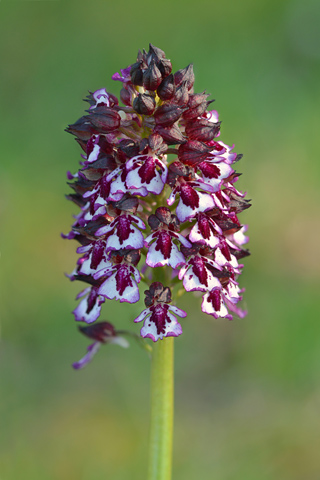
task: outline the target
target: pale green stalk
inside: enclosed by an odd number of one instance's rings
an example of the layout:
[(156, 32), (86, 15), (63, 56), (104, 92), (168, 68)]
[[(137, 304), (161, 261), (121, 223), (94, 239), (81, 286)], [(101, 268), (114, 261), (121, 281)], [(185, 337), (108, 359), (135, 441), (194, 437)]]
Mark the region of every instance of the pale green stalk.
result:
[(172, 460), (173, 426), (173, 402), (174, 398), (173, 379), (173, 352), (174, 338), (167, 337), (158, 341), (153, 345), (152, 360), (151, 387), (151, 420), (149, 450), (150, 448), (149, 461), (148, 480), (171, 480)]

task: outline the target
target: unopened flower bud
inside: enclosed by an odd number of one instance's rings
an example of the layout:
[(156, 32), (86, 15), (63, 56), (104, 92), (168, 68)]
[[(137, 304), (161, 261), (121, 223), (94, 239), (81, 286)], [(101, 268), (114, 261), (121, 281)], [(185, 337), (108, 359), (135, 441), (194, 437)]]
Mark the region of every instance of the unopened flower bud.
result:
[(162, 76), (160, 71), (154, 61), (151, 61), (151, 62), (147, 69), (144, 71), (143, 76), (143, 85), (146, 90), (148, 90), (155, 91), (161, 83), (162, 81)]
[(165, 52), (159, 48), (157, 47), (156, 47), (150, 43), (149, 46), (149, 51), (147, 56), (147, 60), (149, 61), (153, 58), (160, 59), (165, 58)]
[(179, 70), (174, 74), (174, 78), (176, 86), (178, 86), (182, 84), (182, 83), (186, 81), (187, 83), (188, 90), (190, 90), (193, 86), (195, 78), (194, 76), (193, 69), (193, 64), (189, 64), (186, 68)]
[(172, 74), (165, 77), (159, 86), (157, 90), (157, 93), (160, 99), (166, 101), (166, 100), (170, 100), (174, 96), (176, 89), (176, 88), (173, 75)]
[(175, 93), (173, 101), (178, 105), (182, 106), (183, 105), (187, 105), (189, 98), (189, 96), (187, 82), (185, 81), (176, 89), (176, 93)]
[(158, 63), (157, 65), (163, 77), (169, 76), (172, 71), (172, 65), (170, 60), (168, 59), (161, 59)]
[(139, 86), (143, 86), (143, 78), (142, 61), (137, 61), (139, 62), (134, 63), (131, 67), (130, 73), (131, 79), (132, 84), (135, 85)]
[(134, 99), (133, 103), (133, 107), (136, 112), (142, 115), (152, 115), (155, 109), (156, 105), (154, 98), (150, 95), (144, 94), (140, 94)]

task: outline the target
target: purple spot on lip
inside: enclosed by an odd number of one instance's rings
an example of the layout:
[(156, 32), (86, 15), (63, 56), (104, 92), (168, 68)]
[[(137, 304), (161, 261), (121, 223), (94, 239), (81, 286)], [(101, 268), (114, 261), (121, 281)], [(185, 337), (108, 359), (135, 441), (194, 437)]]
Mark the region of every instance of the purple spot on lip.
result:
[(183, 202), (185, 205), (194, 209), (199, 207), (199, 196), (198, 194), (190, 185), (186, 184), (181, 187), (181, 198)]
[(166, 260), (167, 259), (170, 258), (172, 247), (172, 241), (170, 235), (165, 231), (160, 231), (156, 242), (156, 247), (154, 248), (158, 251), (162, 251), (161, 252)]
[(121, 265), (118, 269), (116, 273), (116, 288), (120, 295), (123, 295), (124, 292), (127, 287), (132, 287), (133, 283), (131, 277), (131, 273), (127, 265)]

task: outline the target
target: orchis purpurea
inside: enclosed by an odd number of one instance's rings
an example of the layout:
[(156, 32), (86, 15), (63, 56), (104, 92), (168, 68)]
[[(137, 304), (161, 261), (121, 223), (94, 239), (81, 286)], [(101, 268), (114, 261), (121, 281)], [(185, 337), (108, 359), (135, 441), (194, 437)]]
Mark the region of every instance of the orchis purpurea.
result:
[[(243, 193), (235, 188), (239, 175), (234, 169), (235, 164), (242, 156), (220, 140), (220, 123), (217, 111), (208, 109), (211, 102), (205, 92), (193, 93), (194, 77), (192, 64), (172, 74), (172, 66), (162, 50), (150, 44), (149, 51), (139, 51), (136, 62), (112, 76), (113, 80), (121, 82), (120, 100), (103, 88), (88, 95), (89, 110), (75, 123), (68, 126), (67, 131), (75, 136), (83, 152), (78, 173), (68, 175), (73, 193), (66, 197), (81, 208), (70, 233), (63, 237), (77, 240), (80, 245), (77, 251), (81, 256), (74, 271), (69, 277), (86, 283), (88, 287), (78, 295), (80, 302), (73, 312), (76, 320), (90, 324), (98, 320), (103, 303), (113, 299), (134, 304), (140, 299), (139, 283), (147, 283), (146, 308), (134, 321), (144, 321), (140, 336), (157, 341), (169, 336), (179, 336), (183, 331), (175, 316), (185, 317), (186, 313), (171, 304), (171, 288), (180, 281), (185, 291), (202, 291), (202, 311), (216, 318), (220, 317), (231, 319), (233, 312), (241, 318), (247, 313), (237, 306), (242, 297), (237, 279), (243, 266), (237, 262), (250, 253), (242, 246), (249, 240), (244, 234), (247, 228), (238, 221), (238, 214), (250, 206)], [(95, 339), (85, 358), (73, 366), (80, 368), (88, 362), (102, 343), (124, 343), (110, 324), (103, 322), (95, 331), (92, 326), (81, 329), (85, 334)]]

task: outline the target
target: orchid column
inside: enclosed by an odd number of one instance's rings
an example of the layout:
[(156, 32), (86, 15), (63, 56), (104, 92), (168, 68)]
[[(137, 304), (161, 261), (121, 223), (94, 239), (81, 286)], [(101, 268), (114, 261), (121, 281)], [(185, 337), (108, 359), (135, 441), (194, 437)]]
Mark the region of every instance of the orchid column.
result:
[(242, 297), (237, 280), (242, 268), (238, 261), (250, 253), (242, 246), (247, 242), (246, 229), (238, 220), (238, 214), (251, 205), (235, 187), (238, 176), (233, 166), (241, 157), (220, 140), (220, 124), (217, 111), (208, 109), (210, 102), (206, 93), (193, 93), (194, 77), (192, 65), (172, 74), (172, 66), (162, 50), (150, 44), (149, 51), (138, 52), (137, 62), (112, 76), (113, 80), (121, 82), (120, 105), (116, 97), (102, 88), (87, 97), (89, 108), (86, 115), (66, 129), (75, 136), (83, 151), (80, 169), (75, 175), (67, 174), (74, 193), (66, 196), (80, 208), (71, 232), (64, 237), (77, 240), (79, 244), (77, 251), (81, 256), (70, 279), (83, 281), (88, 286), (77, 295), (80, 301), (74, 312), (76, 321), (91, 325), (79, 329), (93, 341), (87, 353), (74, 367), (78, 369), (86, 365), (103, 343), (117, 343), (123, 346), (129, 345), (124, 337), (129, 332), (121, 332), (108, 322), (96, 322), (100, 315), (102, 304), (111, 300), (134, 303), (140, 299), (139, 283), (143, 282), (148, 287), (145, 291), (145, 309), (133, 322), (144, 322), (139, 335), (158, 343), (154, 347), (152, 386), (153, 417), (151, 431), (151, 465), (148, 480), (169, 480), (171, 467), (170, 462), (173, 386), (173, 338), (182, 334), (182, 328), (177, 318), (186, 316), (185, 312), (173, 304), (172, 289), (180, 284), (185, 291), (202, 291), (202, 311), (216, 318), (220, 317), (230, 319), (234, 313), (241, 318), (247, 313), (237, 306)]

